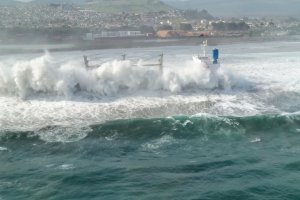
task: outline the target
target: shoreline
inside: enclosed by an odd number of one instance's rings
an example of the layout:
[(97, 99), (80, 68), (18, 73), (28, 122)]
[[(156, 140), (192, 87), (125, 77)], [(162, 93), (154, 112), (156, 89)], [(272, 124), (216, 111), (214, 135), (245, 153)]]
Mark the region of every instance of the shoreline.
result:
[(118, 38), (105, 39), (92, 41), (79, 41), (56, 43), (34, 44), (6, 44), (0, 45), (0, 55), (20, 54), (33, 53), (42, 53), (46, 51), (53, 52), (78, 51), (113, 49), (143, 48), (157, 47), (170, 46), (198, 46), (202, 44), (204, 40), (208, 40), (209, 45), (215, 45), (234, 44), (246, 42), (248, 43), (263, 42), (269, 42), (276, 41), (289, 40), (293, 41), (296, 39), (292, 36), (278, 37), (253, 37), (245, 36), (243, 37), (208, 37), (186, 38), (177, 38), (159, 39), (155, 38), (147, 39), (140, 39), (132, 38), (128, 39)]

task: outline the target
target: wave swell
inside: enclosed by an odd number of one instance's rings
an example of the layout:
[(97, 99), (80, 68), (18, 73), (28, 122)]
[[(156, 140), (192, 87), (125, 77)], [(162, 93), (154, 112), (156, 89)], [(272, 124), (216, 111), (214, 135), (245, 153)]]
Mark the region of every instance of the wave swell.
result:
[(1, 136), (1, 140), (22, 139), (33, 139), (33, 138), (49, 142), (73, 142), (89, 138), (103, 138), (107, 140), (132, 139), (135, 140), (153, 139), (163, 137), (171, 137), (179, 139), (191, 139), (197, 137), (205, 137), (209, 138), (220, 137), (230, 137), (251, 135), (251, 136), (267, 134), (288, 133), (296, 134), (300, 132), (300, 114), (291, 114), (289, 115), (266, 115), (243, 117), (236, 117), (232, 116), (226, 117), (206, 115), (199, 115), (190, 117), (186, 116), (150, 119), (134, 119), (113, 121), (101, 124), (84, 127), (47, 126), (47, 127), (34, 131), (20, 132), (8, 132), (2, 131)]

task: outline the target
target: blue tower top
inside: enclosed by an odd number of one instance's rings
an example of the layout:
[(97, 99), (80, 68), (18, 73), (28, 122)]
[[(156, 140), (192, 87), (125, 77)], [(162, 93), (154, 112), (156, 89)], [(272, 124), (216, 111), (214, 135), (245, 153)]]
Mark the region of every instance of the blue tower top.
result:
[(219, 56), (219, 50), (215, 48), (215, 49), (212, 50), (213, 62), (215, 64), (219, 63), (218, 62)]

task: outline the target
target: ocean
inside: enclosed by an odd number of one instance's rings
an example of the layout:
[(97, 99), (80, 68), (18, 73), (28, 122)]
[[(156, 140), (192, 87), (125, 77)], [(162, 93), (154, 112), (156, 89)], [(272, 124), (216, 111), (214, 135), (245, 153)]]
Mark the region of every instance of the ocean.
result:
[[(0, 200), (23, 199), (182, 199), (224, 200), (300, 199), (300, 40), (271, 42), (228, 44), (219, 45), (221, 68), (215, 73), (192, 61), (192, 56), (201, 51), (200, 47), (188, 46), (82, 51), (33, 53), (0, 56)], [(159, 71), (157, 66), (143, 66), (156, 63), (160, 52), (164, 53), (164, 72)], [(88, 70), (84, 68), (83, 55), (88, 55), (91, 65), (100, 65), (101, 67)], [(123, 53), (127, 55), (128, 61), (119, 61)]]

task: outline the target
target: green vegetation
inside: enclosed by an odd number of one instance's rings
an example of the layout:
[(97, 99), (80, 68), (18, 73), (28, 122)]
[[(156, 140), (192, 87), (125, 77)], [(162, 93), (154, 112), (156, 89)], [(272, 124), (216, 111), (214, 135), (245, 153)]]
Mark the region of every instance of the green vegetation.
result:
[(173, 9), (159, 0), (89, 0), (89, 3), (86, 5), (88, 9), (90, 9), (101, 12), (110, 13), (119, 13), (123, 12), (134, 13), (148, 12), (157, 11), (165, 11)]
[(208, 11), (204, 9), (205, 10), (200, 11), (196, 9), (187, 9), (189, 10), (184, 10), (184, 16), (188, 19), (194, 20), (195, 19), (204, 19), (211, 20), (215, 18), (208, 12)]
[(220, 22), (216, 23), (212, 23), (213, 29), (213, 30), (220, 31), (247, 31), (251, 28), (244, 22), (235, 23), (231, 22), (228, 23), (224, 22)]

